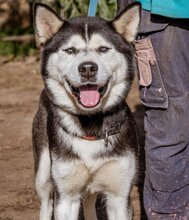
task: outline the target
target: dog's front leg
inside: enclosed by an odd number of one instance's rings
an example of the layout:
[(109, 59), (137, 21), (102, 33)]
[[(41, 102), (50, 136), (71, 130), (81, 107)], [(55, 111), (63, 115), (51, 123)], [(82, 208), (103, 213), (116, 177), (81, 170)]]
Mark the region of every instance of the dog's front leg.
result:
[(39, 157), (39, 163), (37, 168), (35, 184), (36, 186), (36, 190), (39, 196), (41, 201), (40, 216), (40, 220), (51, 220), (53, 208), (53, 198), (52, 200), (53, 185), (50, 173), (50, 159), (49, 150), (47, 146), (40, 154)]
[(80, 204), (80, 200), (79, 196), (71, 197), (66, 195), (64, 199), (63, 196), (59, 196), (59, 197), (55, 202), (55, 210), (54, 217), (55, 215), (55, 220), (78, 220)]
[(96, 182), (100, 182), (104, 189), (103, 191), (105, 192), (107, 200), (107, 208), (108, 220), (131, 220), (132, 218), (132, 214), (131, 210), (129, 206), (129, 197), (131, 188), (135, 174), (136, 162), (134, 159), (134, 156), (132, 152), (127, 155), (123, 157), (121, 157), (117, 160), (110, 161), (102, 166), (98, 173), (96, 174), (95, 179)]
[(79, 210), (80, 205), (81, 195), (87, 184), (89, 180), (89, 174), (88, 170), (82, 162), (73, 160), (71, 161), (65, 161), (62, 159), (57, 159), (57, 157), (56, 156), (52, 156), (52, 174), (55, 185), (55, 204), (54, 202), (55, 208), (55, 220), (78, 220)]
[(110, 195), (107, 195), (107, 208), (108, 220), (131, 220), (132, 218), (132, 212), (130, 208), (128, 206), (128, 198), (127, 198), (123, 196), (117, 196), (112, 194), (108, 194)]

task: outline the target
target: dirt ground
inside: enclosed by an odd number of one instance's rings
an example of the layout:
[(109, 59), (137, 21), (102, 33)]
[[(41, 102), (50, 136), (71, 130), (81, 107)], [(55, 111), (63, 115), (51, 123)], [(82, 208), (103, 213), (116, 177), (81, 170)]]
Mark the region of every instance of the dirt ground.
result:
[[(33, 56), (24, 60), (20, 60), (4, 63), (0, 59), (0, 220), (38, 220), (39, 205), (39, 201), (35, 192), (34, 185), (34, 177), (33, 160), (31, 138), (32, 119), (37, 108), (39, 95), (42, 87), (42, 83), (39, 71), (39, 64)], [(139, 128), (140, 136), (140, 142), (143, 143), (144, 132), (143, 131), (143, 110), (139, 103), (136, 83), (135, 82), (128, 98), (128, 102), (135, 116)], [(146, 219), (140, 206), (140, 197), (138, 192), (141, 188), (134, 187), (132, 195), (132, 203), (134, 207), (134, 220)]]

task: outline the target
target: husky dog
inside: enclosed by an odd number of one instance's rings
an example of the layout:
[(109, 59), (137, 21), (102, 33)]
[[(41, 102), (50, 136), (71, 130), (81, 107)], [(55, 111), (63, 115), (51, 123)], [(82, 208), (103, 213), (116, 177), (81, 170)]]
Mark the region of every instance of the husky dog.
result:
[(41, 69), (44, 86), (40, 99), (39, 108), (35, 116), (33, 126), (33, 140), (36, 175), (36, 189), (41, 201), (40, 220), (77, 220), (82, 202), (85, 220), (97, 220), (95, 206), (96, 198), (99, 193), (103, 193), (106, 198), (107, 215), (109, 220), (129, 220), (133, 217), (129, 202), (129, 194), (137, 172), (138, 148), (135, 124), (133, 117), (125, 101), (135, 72), (134, 50), (132, 44), (137, 33), (140, 19), (140, 6), (137, 2), (130, 6), (111, 22), (97, 17), (76, 17), (69, 20), (64, 20), (57, 16), (55, 12), (46, 5), (37, 2), (34, 15), (36, 34), (41, 45), (42, 52), (41, 57)]

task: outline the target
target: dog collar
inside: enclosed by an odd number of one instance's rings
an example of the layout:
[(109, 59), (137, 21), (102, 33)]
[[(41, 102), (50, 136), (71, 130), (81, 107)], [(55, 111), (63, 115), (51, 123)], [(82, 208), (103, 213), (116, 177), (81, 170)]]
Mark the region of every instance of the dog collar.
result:
[(97, 136), (93, 136), (87, 135), (86, 136), (82, 136), (81, 138), (87, 140), (92, 140), (90, 141), (94, 140), (97, 140)]
[(104, 131), (103, 131), (101, 136), (97, 136), (89, 135), (80, 136), (76, 134), (68, 132), (66, 128), (62, 127), (62, 128), (65, 132), (82, 139), (92, 141), (98, 140), (102, 140), (103, 139), (105, 143), (105, 146), (108, 147), (108, 140), (109, 136), (115, 135), (115, 134), (119, 133), (121, 127), (125, 120), (124, 121), (118, 122), (114, 124)]

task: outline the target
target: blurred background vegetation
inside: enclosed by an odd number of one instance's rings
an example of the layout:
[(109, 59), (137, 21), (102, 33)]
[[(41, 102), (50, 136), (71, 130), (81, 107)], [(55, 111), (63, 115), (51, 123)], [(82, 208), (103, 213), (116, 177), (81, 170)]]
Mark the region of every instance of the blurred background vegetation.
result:
[[(34, 36), (32, 10), (34, 2), (39, 2), (47, 4), (53, 8), (59, 15), (65, 19), (76, 16), (87, 15), (88, 8), (89, 4), (89, 0), (0, 0), (0, 56), (4, 56), (12, 58), (19, 56), (29, 56), (34, 55), (37, 53)], [(97, 16), (110, 20), (115, 16), (117, 5), (117, 0), (98, 0)]]

